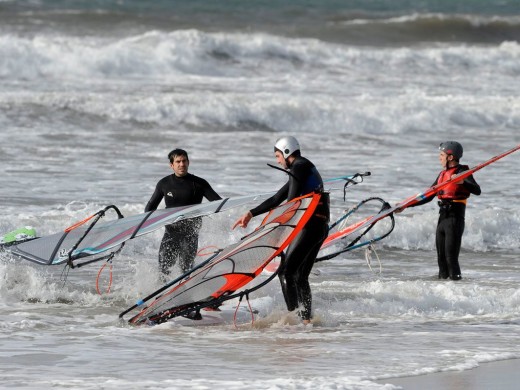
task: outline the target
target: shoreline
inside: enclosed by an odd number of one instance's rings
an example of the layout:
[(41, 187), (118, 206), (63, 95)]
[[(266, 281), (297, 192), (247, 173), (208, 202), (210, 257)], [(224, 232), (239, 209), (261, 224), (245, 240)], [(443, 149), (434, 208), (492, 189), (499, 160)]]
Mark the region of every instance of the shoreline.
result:
[(482, 363), (479, 366), (472, 369), (461, 371), (448, 371), (422, 375), (407, 377), (390, 378), (376, 381), (381, 384), (391, 384), (399, 387), (405, 390), (426, 389), (437, 390), (487, 390), (491, 389), (504, 390), (515, 390), (519, 388), (520, 378), (520, 358), (511, 359)]

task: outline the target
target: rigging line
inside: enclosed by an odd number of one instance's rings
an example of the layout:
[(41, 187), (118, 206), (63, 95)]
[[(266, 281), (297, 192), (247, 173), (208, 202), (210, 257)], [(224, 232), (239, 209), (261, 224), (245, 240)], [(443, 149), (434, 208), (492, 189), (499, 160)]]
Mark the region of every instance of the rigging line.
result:
[(99, 280), (102, 272), (108, 263), (110, 265), (109, 270), (109, 281), (108, 286), (105, 292), (108, 294), (110, 292), (113, 279), (113, 268), (111, 259), (110, 259), (104, 264), (103, 264), (99, 271), (97, 275), (96, 282), (96, 290), (100, 296), (102, 294), (99, 289)]
[(372, 253), (374, 253), (378, 261), (379, 267), (379, 272), (377, 273), (381, 274), (382, 272), (382, 264), (380, 260), (380, 258), (372, 243), (371, 242), (365, 250), (365, 258), (367, 262), (368, 268), (369, 266), (370, 271), (374, 272), (371, 266), (371, 263)]
[(76, 223), (71, 226), (67, 227), (64, 231), (68, 233), (69, 232), (75, 229), (84, 224), (94, 217), (100, 214), (102, 212), (100, 211), (99, 211), (94, 214), (89, 216), (83, 220)]
[(234, 319), (233, 321), (235, 329), (238, 329), (237, 322), (236, 324), (237, 314), (244, 295), (246, 299), (248, 306), (249, 311), (251, 315), (251, 325), (253, 328), (254, 324), (254, 315), (253, 310), (251, 304), (249, 300), (249, 293), (247, 292), (244, 294), (240, 295), (239, 301), (236, 307), (234, 315)]
[(240, 305), (242, 301), (243, 296), (241, 295), (239, 299), (239, 301), (236, 307), (234, 315), (233, 322), (235, 329), (238, 329), (238, 327), (236, 323), (237, 315), (237, 313), (239, 309)]
[(64, 288), (67, 280), (70, 269), (66, 264), (62, 270), (60, 277), (60, 281), (63, 281), (62, 288)]
[(249, 298), (249, 293), (246, 293), (246, 298), (248, 305), (249, 310), (251, 314), (251, 324), (252, 328), (254, 326), (254, 322), (255, 320), (253, 311)]
[(283, 172), (292, 177), (296, 180), (299, 181), (299, 179), (292, 173), (288, 170), (281, 168), (271, 164), (267, 163), (268, 166), (272, 168)]

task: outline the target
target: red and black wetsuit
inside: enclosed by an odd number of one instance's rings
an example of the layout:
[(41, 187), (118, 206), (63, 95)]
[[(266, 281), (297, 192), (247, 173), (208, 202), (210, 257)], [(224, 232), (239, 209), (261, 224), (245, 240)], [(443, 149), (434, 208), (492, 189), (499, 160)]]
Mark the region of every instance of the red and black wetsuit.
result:
[[(439, 218), (436, 233), (436, 244), (439, 269), (439, 278), (444, 279), (449, 278), (453, 280), (457, 280), (461, 279), (461, 272), (458, 258), (460, 251), (462, 238), (465, 226), (465, 212), (467, 199), (471, 194), (480, 195), (482, 191), (472, 175), (464, 180), (462, 184), (451, 183), (437, 194), (423, 200), (415, 205), (416, 206), (430, 202), (436, 196), (438, 196), (439, 202)], [(453, 175), (469, 169), (467, 165), (457, 165), (457, 166), (444, 170), (439, 174), (433, 185), (440, 183), (448, 179)]]
[(264, 213), (277, 206), (285, 200), (289, 201), (297, 197), (314, 192), (322, 192), (321, 200), (313, 215), (298, 235), (288, 247), (284, 260), (281, 264), (278, 271), (283, 293), (288, 310), (293, 311), (301, 305), (300, 315), (302, 319), (307, 320), (311, 318), (312, 296), (308, 278), (319, 250), (328, 233), (328, 222), (330, 217), (328, 193), (323, 193), (323, 181), (314, 164), (304, 157), (298, 156), (290, 166), (290, 177), (288, 182), (274, 195), (255, 208), (250, 210), (253, 216)]
[[(198, 235), (201, 225), (201, 219), (198, 218), (184, 220), (167, 226), (162, 240), (159, 252), (159, 264), (161, 272), (168, 274), (179, 258), (181, 270), (185, 273), (190, 270), (193, 266), (198, 247)], [(182, 177), (179, 177), (174, 174), (165, 177), (157, 183), (155, 191), (145, 207), (145, 212), (156, 210), (162, 199), (164, 198), (166, 208), (170, 208), (198, 204), (202, 203), (203, 197), (210, 201), (222, 199), (212, 188), (206, 180), (189, 173)]]

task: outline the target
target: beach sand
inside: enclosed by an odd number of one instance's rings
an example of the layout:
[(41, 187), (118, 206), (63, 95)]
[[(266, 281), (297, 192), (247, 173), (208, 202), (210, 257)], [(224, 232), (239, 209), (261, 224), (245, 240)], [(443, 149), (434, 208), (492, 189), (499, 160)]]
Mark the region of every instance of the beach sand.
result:
[(389, 383), (401, 387), (405, 390), (427, 389), (436, 390), (513, 390), (520, 389), (520, 359), (513, 359), (488, 363), (484, 363), (473, 369), (462, 371), (451, 371), (411, 377), (393, 378), (379, 381), (380, 384)]

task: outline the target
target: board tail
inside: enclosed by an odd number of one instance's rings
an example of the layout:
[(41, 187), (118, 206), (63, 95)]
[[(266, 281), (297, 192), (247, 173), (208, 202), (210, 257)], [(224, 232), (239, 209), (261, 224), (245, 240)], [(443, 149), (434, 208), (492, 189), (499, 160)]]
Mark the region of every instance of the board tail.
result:
[(18, 244), (38, 238), (36, 232), (34, 228), (30, 226), (24, 226), (26, 227), (19, 228), (0, 236), (0, 247), (6, 247)]

